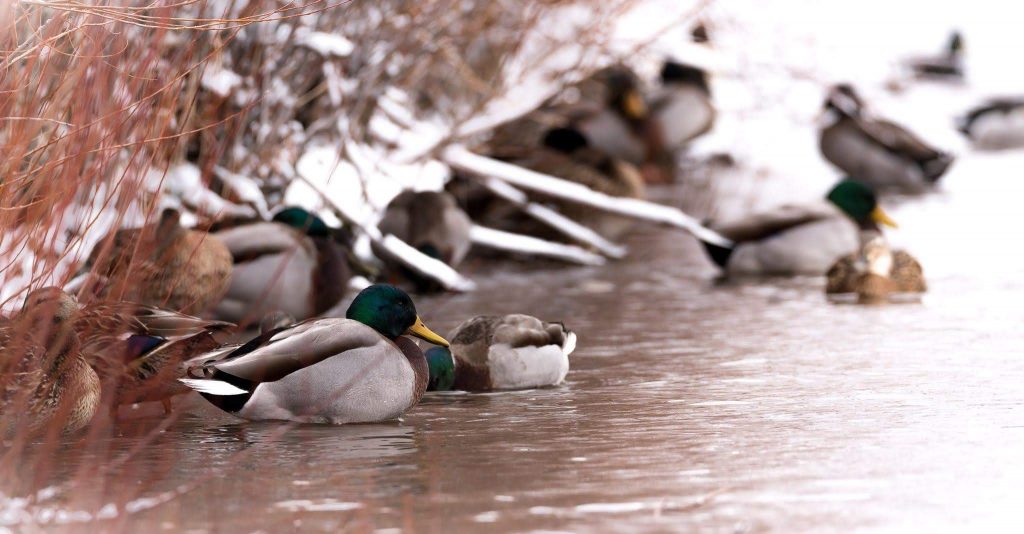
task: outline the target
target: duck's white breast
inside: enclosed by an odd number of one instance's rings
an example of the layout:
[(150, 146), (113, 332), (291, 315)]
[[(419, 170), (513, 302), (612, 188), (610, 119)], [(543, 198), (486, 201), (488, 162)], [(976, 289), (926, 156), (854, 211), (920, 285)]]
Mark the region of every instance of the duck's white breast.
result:
[(381, 344), (349, 350), (311, 366), (292, 373), (277, 381), (260, 384), (238, 415), (252, 420), (273, 419), (334, 424), (383, 421), (399, 417), (414, 404), (415, 374), (408, 360), (394, 344), (382, 338)]
[(548, 345), (541, 347), (532, 346), (513, 348), (506, 344), (500, 343), (491, 346), (488, 353), (488, 364), (493, 389), (525, 389), (560, 384), (565, 378), (569, 369), (569, 358), (558, 345)]
[(970, 126), (970, 133), (976, 145), (982, 148), (988, 148), (997, 149), (1024, 146), (1024, 105), (1005, 113), (993, 112), (985, 113), (978, 117)]

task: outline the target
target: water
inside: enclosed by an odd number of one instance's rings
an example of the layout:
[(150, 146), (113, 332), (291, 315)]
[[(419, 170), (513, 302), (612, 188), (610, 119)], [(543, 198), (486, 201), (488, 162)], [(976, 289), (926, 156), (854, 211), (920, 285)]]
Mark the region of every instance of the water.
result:
[[(932, 286), (922, 303), (871, 307), (827, 303), (820, 278), (774, 279), (719, 283), (691, 238), (666, 229), (639, 227), (627, 240), (633, 254), (626, 260), (598, 269), (476, 260), (468, 268), (482, 287), (477, 293), (416, 299), (422, 315), (440, 333), (472, 314), (526, 312), (567, 323), (581, 339), (566, 384), (550, 389), (484, 395), (430, 394), (400, 422), (340, 427), (239, 422), (194, 398), (179, 404), (178, 418), (168, 421), (148, 408), (127, 415), (110, 438), (63, 449), (60, 461), (46, 470), (28, 460), (16, 470), (37, 488), (50, 488), (33, 507), (9, 500), (0, 511), (0, 524), (16, 527), (38, 522), (100, 529), (271, 532), (290, 528), (415, 531), (736, 531), (924, 527), (976, 530), (1014, 520), (1024, 471), (1018, 452), (1024, 447), (1024, 368), (1020, 340), (1023, 260), (1014, 237), (1024, 217), (1018, 207), (1020, 185), (985, 171), (1006, 166), (1005, 155), (963, 161), (941, 194), (894, 206), (903, 228), (894, 239), (912, 242)], [(668, 190), (662, 200), (677, 203), (680, 190)]]

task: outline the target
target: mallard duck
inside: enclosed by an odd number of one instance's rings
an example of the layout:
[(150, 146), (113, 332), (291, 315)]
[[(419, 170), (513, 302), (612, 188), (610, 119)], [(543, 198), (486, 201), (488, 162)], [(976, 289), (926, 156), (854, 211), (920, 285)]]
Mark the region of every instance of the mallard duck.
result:
[(81, 355), (79, 341), (72, 324), (79, 307), (77, 301), (59, 288), (49, 287), (33, 291), (27, 297), (23, 308), (15, 318), (0, 328), (0, 345), (4, 358), (2, 385), (0, 389), (0, 412), (5, 420), (3, 434), (9, 436), (22, 428), (33, 434), (50, 431), (53, 425), (59, 425), (62, 434), (74, 433), (88, 425), (98, 408), (101, 390), (99, 377)]
[(314, 319), (264, 333), (227, 354), (192, 367), (182, 382), (196, 390), (218, 408), (243, 418), (253, 420), (284, 420), (334, 424), (382, 421), (397, 418), (417, 403), (426, 389), (428, 378), (427, 362), (418, 345), (403, 335), (410, 335), (447, 347), (448, 342), (427, 328), (419, 318), (411, 298), (395, 286), (376, 284), (368, 287), (358, 294), (349, 307), (344, 318)]
[(1024, 98), (1000, 98), (991, 100), (985, 104), (971, 110), (958, 121), (957, 129), (969, 139), (975, 147), (985, 149), (1003, 149), (1024, 147)]
[[(462, 210), (451, 195), (445, 192), (426, 191), (420, 192), (404, 191), (390, 201), (378, 226), (383, 235), (391, 234), (428, 256), (454, 267), (458, 266), (466, 256), (471, 246), (470, 237), (471, 220)], [(396, 260), (384, 249), (374, 246), (373, 253), (386, 263), (388, 276), (393, 279), (404, 278), (412, 281), (418, 291), (432, 291), (440, 289), (434, 280), (426, 278), (412, 271)]]
[(733, 247), (722, 247), (709, 243), (703, 243), (711, 259), (730, 274), (770, 274), (781, 275), (810, 274), (823, 275), (837, 257), (857, 249), (859, 242), (859, 229), (876, 229), (878, 224), (896, 226), (878, 204), (876, 195), (868, 185), (851, 179), (846, 179), (832, 188), (824, 200), (813, 203), (781, 206), (766, 212), (719, 224), (710, 224), (711, 228), (736, 243)]
[(962, 35), (957, 30), (950, 34), (946, 46), (940, 55), (927, 57), (913, 58), (906, 61), (906, 65), (916, 76), (924, 78), (949, 79), (962, 79), (964, 75), (963, 62), (963, 56), (964, 44)]
[(170, 413), (171, 397), (191, 391), (178, 381), (184, 374), (183, 363), (197, 355), (213, 350), (221, 345), (215, 334), (234, 327), (232, 323), (208, 320), (154, 307), (122, 302), (96, 304), (81, 312), (73, 325), (82, 345), (82, 353), (101, 377), (107, 404), (115, 416), (119, 405), (160, 400), (166, 413)]
[(569, 356), (576, 346), (576, 335), (559, 323), (547, 323), (528, 315), (512, 314), (501, 316), (477, 316), (462, 323), (449, 334), (451, 348), (433, 347), (426, 353), (430, 374), (428, 389), (433, 391), (458, 390), (477, 392), (500, 390), (526, 389), (556, 385), (563, 382), (569, 370)]
[(915, 193), (923, 192), (936, 183), (954, 161), (953, 156), (932, 147), (904, 128), (892, 122), (865, 116), (863, 102), (851, 85), (841, 83), (832, 89), (825, 103), (825, 126), (820, 130), (819, 147), (824, 157), (845, 173), (878, 189)]
[(94, 247), (84, 268), (107, 282), (104, 286), (91, 288), (90, 292), (102, 297), (110, 297), (192, 313), (200, 313), (219, 301), (228, 287), (232, 268), (231, 256), (225, 245), (206, 232), (187, 229), (180, 225), (180, 213), (173, 209), (164, 209), (158, 222), (140, 228), (117, 230)]
[(226, 294), (214, 312), (217, 317), (234, 322), (253, 320), (275, 310), (283, 311), (300, 320), (320, 315), (338, 303), (345, 294), (351, 273), (348, 263), (346, 248), (324, 221), (302, 208), (290, 207), (275, 214), (272, 221), (244, 224), (218, 231), (215, 235), (226, 245), (234, 259), (234, 271)]
[(887, 300), (890, 295), (896, 293), (924, 293), (927, 288), (920, 263), (908, 253), (902, 250), (892, 251), (883, 236), (877, 232), (869, 231), (862, 234), (862, 246), (860, 251), (839, 258), (827, 273), (826, 295), (856, 294), (859, 301), (869, 303)]
[(714, 123), (716, 111), (712, 101), (710, 88), (706, 71), (695, 66), (669, 60), (664, 62), (660, 75), (661, 86), (652, 99), (652, 114), (660, 129), (662, 140), (667, 150), (679, 150), (685, 147), (689, 142), (710, 130)]

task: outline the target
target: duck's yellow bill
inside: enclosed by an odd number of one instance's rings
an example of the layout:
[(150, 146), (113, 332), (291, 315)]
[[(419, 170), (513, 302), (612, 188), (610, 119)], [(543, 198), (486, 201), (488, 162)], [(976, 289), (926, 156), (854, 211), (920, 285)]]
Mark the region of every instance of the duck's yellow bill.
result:
[(641, 119), (647, 115), (647, 107), (640, 93), (634, 90), (630, 90), (624, 95), (623, 106), (624, 110), (629, 117), (635, 119)]
[(423, 323), (421, 319), (417, 315), (416, 322), (405, 333), (417, 337), (433, 344), (448, 348), (450, 346), (449, 342), (442, 337), (432, 331)]
[(892, 219), (882, 210), (880, 206), (876, 206), (874, 210), (871, 213), (871, 219), (876, 222), (893, 228), (897, 228), (898, 226), (896, 222)]

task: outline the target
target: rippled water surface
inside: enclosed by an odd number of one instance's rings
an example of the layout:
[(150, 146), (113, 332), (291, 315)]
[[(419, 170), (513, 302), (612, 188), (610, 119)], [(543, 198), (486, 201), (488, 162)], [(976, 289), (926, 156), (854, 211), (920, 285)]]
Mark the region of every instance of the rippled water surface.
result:
[[(1024, 480), (1024, 359), (1021, 351), (1024, 284), (1021, 279), (1019, 185), (984, 172), (1000, 162), (996, 156), (964, 163), (942, 193), (892, 207), (904, 228), (894, 236), (922, 258), (932, 289), (922, 303), (873, 307), (827, 304), (819, 278), (718, 283), (693, 240), (674, 231), (639, 227), (627, 240), (633, 254), (626, 260), (600, 269), (476, 261), (469, 269), (482, 285), (477, 293), (416, 299), (423, 317), (441, 333), (472, 314), (524, 312), (567, 323), (581, 339), (566, 383), (558, 388), (486, 395), (430, 394), (399, 423), (337, 427), (241, 423), (193, 399), (181, 403), (180, 417), (158, 433), (161, 416), (137, 414), (117, 427), (117, 437), (90, 447), (69, 447), (54, 474), (36, 472), (41, 487), (70, 477), (78, 481), (68, 496), (41, 500), (35, 519), (70, 523), (98, 517), (100, 529), (272, 532), (288, 528), (433, 531), (785, 530), (939, 526), (970, 530), (1016, 519)], [(10, 526), (26, 511), (12, 506), (0, 516)]]

